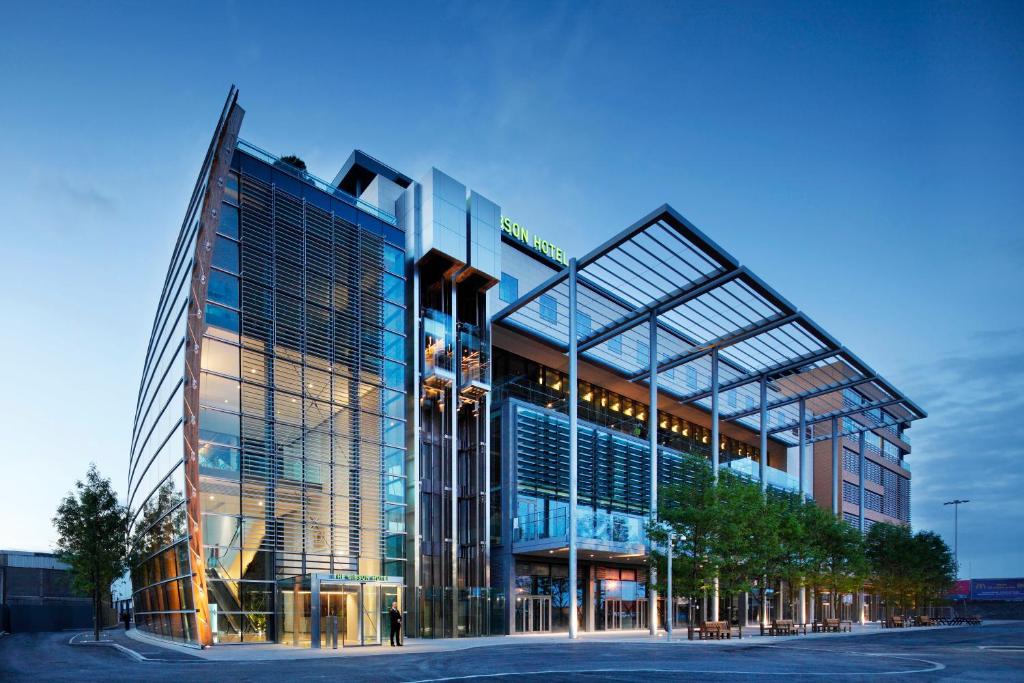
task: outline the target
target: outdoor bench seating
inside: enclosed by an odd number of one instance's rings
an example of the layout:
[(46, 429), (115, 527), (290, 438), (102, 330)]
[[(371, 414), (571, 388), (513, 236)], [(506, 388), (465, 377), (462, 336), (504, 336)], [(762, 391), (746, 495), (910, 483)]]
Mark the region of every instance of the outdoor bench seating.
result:
[(699, 639), (731, 639), (731, 627), (727, 621), (704, 621), (701, 626), (698, 635)]
[(852, 622), (841, 622), (839, 618), (825, 618), (822, 622), (814, 624), (813, 629), (814, 632), (839, 632), (852, 630)]
[(931, 617), (924, 615), (919, 615), (916, 619), (916, 625), (921, 626), (930, 626), (937, 625), (935, 621), (931, 619)]
[(781, 620), (774, 620), (771, 625), (766, 629), (762, 629), (762, 635), (776, 636), (791, 635), (797, 635), (802, 631), (805, 636), (807, 632), (807, 624), (796, 624), (792, 619), (783, 619)]

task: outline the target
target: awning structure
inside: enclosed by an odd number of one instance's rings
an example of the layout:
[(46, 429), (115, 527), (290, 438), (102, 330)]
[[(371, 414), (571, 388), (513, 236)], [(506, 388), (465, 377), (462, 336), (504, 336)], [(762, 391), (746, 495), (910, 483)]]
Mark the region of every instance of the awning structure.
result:
[[(717, 413), (718, 418), (760, 431), (763, 409), (766, 434), (788, 445), (800, 445), (801, 405), (804, 410), (805, 444), (832, 437), (833, 424), (839, 436), (888, 427), (896, 433), (927, 413), (668, 205), (664, 205), (557, 274), (494, 316), (494, 321), (564, 351), (569, 352), (570, 269), (575, 265), (577, 288), (576, 338), (578, 358), (608, 369), (629, 380), (644, 384), (652, 382), (650, 343), (656, 344), (656, 386), (661, 395)], [(714, 374), (718, 374), (718, 406), (712, 406)]]

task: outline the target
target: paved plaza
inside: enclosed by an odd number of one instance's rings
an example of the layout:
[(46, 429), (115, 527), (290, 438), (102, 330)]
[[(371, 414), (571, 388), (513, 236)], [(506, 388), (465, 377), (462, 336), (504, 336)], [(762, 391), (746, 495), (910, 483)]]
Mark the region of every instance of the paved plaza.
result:
[(942, 627), (884, 631), (870, 627), (851, 634), (826, 634), (780, 638), (747, 637), (742, 640), (706, 642), (652, 638), (643, 634), (585, 636), (576, 641), (553, 635), (434, 641), (412, 641), (404, 648), (377, 647), (314, 651), (283, 646), (220, 646), (203, 652), (175, 647), (170, 648), (116, 631), (107, 632), (108, 645), (76, 644), (92, 636), (72, 633), (21, 634), (0, 638), (0, 681), (186, 681), (210, 678), (243, 681), (345, 680), (430, 682), (487, 680), (604, 681), (736, 680), (736, 676), (767, 679), (818, 680), (822, 679), (863, 680), (880, 676), (932, 680), (1024, 680), (1024, 622), (992, 622), (980, 627)]

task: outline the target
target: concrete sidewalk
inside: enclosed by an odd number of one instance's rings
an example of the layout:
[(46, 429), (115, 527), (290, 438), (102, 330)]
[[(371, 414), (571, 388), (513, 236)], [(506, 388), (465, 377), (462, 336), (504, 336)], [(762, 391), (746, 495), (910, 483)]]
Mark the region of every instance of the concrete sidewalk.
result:
[(743, 637), (726, 640), (688, 640), (685, 628), (675, 630), (670, 642), (664, 630), (652, 637), (645, 631), (580, 633), (576, 641), (570, 641), (565, 633), (526, 634), (454, 639), (406, 639), (404, 647), (376, 646), (354, 646), (316, 649), (278, 644), (222, 644), (204, 650), (163, 641), (133, 629), (126, 633), (120, 630), (108, 632), (113, 643), (129, 650), (140, 660), (185, 662), (220, 661), (274, 661), (341, 657), (394, 656), (451, 652), (479, 648), (565, 643), (570, 647), (577, 643), (598, 643), (603, 642), (647, 644), (661, 643), (671, 647), (736, 647), (827, 639), (831, 640), (866, 635), (889, 635), (893, 637), (908, 633), (972, 627), (966, 626), (940, 626), (899, 629), (882, 629), (879, 624), (857, 625), (848, 633), (810, 633), (806, 635), (770, 637), (760, 635), (757, 628), (745, 629)]

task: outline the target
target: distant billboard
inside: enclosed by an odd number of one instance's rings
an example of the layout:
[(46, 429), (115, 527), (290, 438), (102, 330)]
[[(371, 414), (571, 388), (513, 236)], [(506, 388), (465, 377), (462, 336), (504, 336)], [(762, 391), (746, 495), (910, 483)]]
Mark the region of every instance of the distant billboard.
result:
[(965, 599), (969, 599), (971, 594), (971, 581), (969, 580), (957, 580), (949, 594), (949, 598), (956, 600)]
[(1024, 578), (1013, 578), (1009, 579), (971, 579), (971, 597), (975, 600), (1024, 600)]

